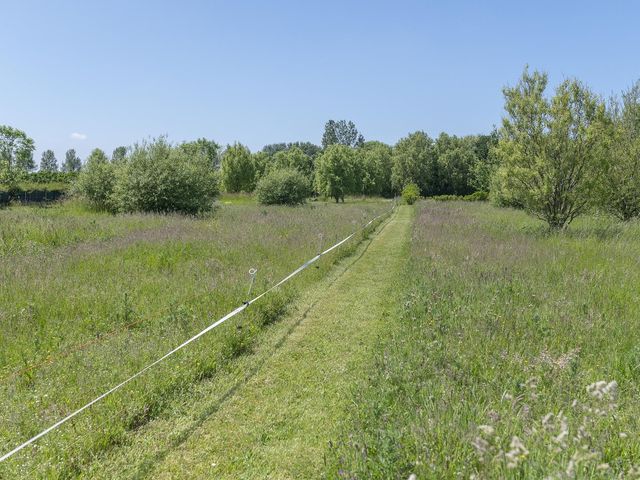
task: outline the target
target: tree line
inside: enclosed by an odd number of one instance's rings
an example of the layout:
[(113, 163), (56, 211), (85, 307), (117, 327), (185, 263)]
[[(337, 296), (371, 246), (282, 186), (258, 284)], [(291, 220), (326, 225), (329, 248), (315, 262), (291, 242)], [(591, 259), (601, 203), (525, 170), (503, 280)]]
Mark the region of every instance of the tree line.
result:
[(228, 147), (221, 155), (221, 181), (224, 189), (229, 192), (260, 192), (261, 181), (266, 180), (272, 185), (272, 176), (280, 176), (282, 170), (297, 172), (306, 183), (308, 194), (314, 193), (340, 201), (347, 195), (365, 195), (391, 197), (399, 193), (407, 184), (414, 183), (418, 185), (423, 196), (444, 195), (466, 195), (479, 190), (488, 191), (494, 163), (493, 148), (497, 145), (498, 135), (496, 131), (486, 135), (472, 135), (461, 137), (444, 133), (433, 139), (423, 131), (411, 133), (393, 146), (377, 141), (366, 141), (352, 121), (330, 121), (326, 124), (321, 147), (305, 142), (267, 145), (259, 152), (251, 153), (247, 147), (237, 143)]
[[(208, 138), (173, 145), (163, 137), (127, 147), (117, 147), (109, 158), (102, 150), (95, 149), (83, 164), (72, 149), (66, 153), (63, 171), (81, 171), (74, 189), (98, 207), (116, 211), (140, 209), (156, 211), (198, 211), (208, 208), (212, 198), (222, 189), (228, 192), (254, 192), (262, 203), (303, 203), (308, 196), (319, 195), (342, 202), (347, 195), (395, 196), (410, 184), (412, 195), (447, 198), (488, 191), (492, 201), (498, 205), (522, 208), (545, 221), (554, 229), (563, 229), (577, 216), (594, 209), (604, 210), (625, 221), (640, 215), (640, 81), (619, 95), (605, 101), (577, 79), (566, 79), (548, 96), (548, 74), (525, 69), (518, 83), (504, 88), (505, 112), (501, 126), (488, 134), (459, 136), (442, 133), (435, 139), (422, 131), (412, 132), (392, 146), (378, 141), (367, 141), (352, 121), (327, 121), (320, 146), (307, 142), (269, 144), (256, 153), (238, 142), (224, 148)], [(23, 131), (0, 125), (0, 183), (13, 183), (35, 168), (33, 160), (34, 143)], [(51, 150), (42, 153), (40, 170), (47, 173), (57, 171), (57, 162)]]
[[(497, 141), (497, 134), (457, 137), (443, 133), (435, 140), (422, 131), (412, 133), (393, 146), (377, 141), (366, 141), (353, 122), (344, 120), (326, 122), (321, 145), (305, 142), (269, 144), (256, 153), (238, 142), (223, 148), (212, 140), (203, 139), (172, 145), (163, 137), (132, 146), (115, 148), (110, 158), (102, 149), (94, 149), (83, 164), (73, 149), (67, 152), (62, 172), (81, 172), (75, 190), (99, 208), (118, 210), (113, 191), (120, 167), (136, 161), (142, 150), (149, 150), (149, 176), (153, 176), (153, 169), (163, 169), (165, 157), (171, 154), (174, 162), (180, 162), (187, 166), (204, 157), (215, 174), (210, 176), (216, 185), (213, 190), (223, 189), (229, 193), (255, 192), (262, 203), (301, 203), (311, 195), (320, 195), (343, 202), (346, 195), (365, 195), (391, 197), (399, 193), (406, 184), (417, 183), (423, 196), (444, 194), (461, 195), (488, 188), (486, 171), (491, 162), (491, 148)], [(21, 131), (3, 126), (7, 134), (0, 140), (0, 144), (12, 146), (5, 149), (4, 171), (9, 173), (0, 182), (16, 181), (35, 169), (33, 158), (34, 143)], [(42, 153), (40, 172), (57, 172), (57, 162), (53, 151), (47, 150)], [(178, 181), (165, 176), (165, 182)]]

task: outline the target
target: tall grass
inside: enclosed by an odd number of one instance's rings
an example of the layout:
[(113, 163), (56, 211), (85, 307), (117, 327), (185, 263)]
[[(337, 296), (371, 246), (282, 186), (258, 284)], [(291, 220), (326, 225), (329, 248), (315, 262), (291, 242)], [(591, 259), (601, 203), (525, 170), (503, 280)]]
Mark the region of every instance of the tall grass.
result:
[(640, 474), (640, 328), (640, 299), (637, 294), (640, 283), (640, 223), (621, 225), (606, 217), (578, 220), (567, 233), (551, 234), (522, 213), (481, 204), (421, 202), (413, 233), (405, 302), (400, 307), (389, 338), (381, 341), (380, 353), (369, 377), (354, 389), (354, 406), (341, 438), (334, 442), (328, 461), (331, 473), (338, 478), (407, 479), (411, 473), (420, 478), (637, 478)]
[[(336, 206), (322, 203), (295, 208), (222, 205), (213, 215), (197, 218), (168, 215), (135, 215), (115, 216), (87, 211), (77, 204), (68, 203), (47, 208), (19, 207), (0, 210), (0, 450), (4, 453), (123, 379), (246, 300), (250, 267), (259, 269), (254, 295), (271, 285), (319, 251), (319, 233), (323, 233), (326, 247), (390, 206), (379, 202)], [(90, 459), (124, 440), (126, 431), (136, 429), (160, 414), (171, 400), (188, 394), (198, 381), (216, 374), (217, 369), (253, 347), (261, 329), (278, 320), (299, 288), (320, 278), (341, 252), (337, 251), (291, 284), (249, 308), (239, 317), (217, 329), (105, 401), (0, 466), (0, 477), (67, 477), (79, 474)]]

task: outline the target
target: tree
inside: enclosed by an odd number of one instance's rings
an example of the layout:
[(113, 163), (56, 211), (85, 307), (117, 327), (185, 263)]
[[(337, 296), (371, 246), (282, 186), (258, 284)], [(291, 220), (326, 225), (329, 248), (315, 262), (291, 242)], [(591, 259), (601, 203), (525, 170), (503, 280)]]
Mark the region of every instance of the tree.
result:
[(289, 143), (284, 143), (270, 144), (263, 147), (262, 151), (270, 156), (274, 155), (278, 152), (288, 150), (294, 147), (301, 149), (305, 154), (314, 159), (322, 152), (322, 147), (309, 142), (293, 142)]
[(220, 146), (215, 141), (202, 138), (200, 138), (194, 141), (181, 143), (180, 147), (186, 154), (194, 156), (203, 155), (208, 158), (213, 168), (219, 168), (220, 164), (219, 154)]
[(566, 80), (557, 89), (553, 98), (549, 101), (544, 95), (548, 80), (545, 73), (535, 72), (531, 75), (526, 68), (516, 87), (504, 89), (506, 115), (503, 120), (497, 152), (502, 163), (497, 173), (500, 191), (531, 213), (547, 222), (550, 228), (555, 230), (564, 228), (593, 203), (595, 188), (603, 171), (603, 136), (606, 132), (605, 105), (585, 86), (576, 80)]
[(339, 121), (329, 120), (325, 125), (325, 130), (322, 139), (322, 145), (325, 150), (328, 146), (336, 144), (352, 147), (357, 147), (362, 146), (364, 142), (364, 138), (358, 131), (355, 125), (352, 121), (340, 120)]
[(127, 148), (124, 146), (119, 146), (114, 149), (112, 153), (112, 162), (116, 163), (120, 162), (125, 159), (127, 152)]
[(278, 152), (287, 150), (289, 148), (289, 144), (284, 142), (280, 142), (282, 143), (278, 143), (265, 145), (261, 151), (262, 152), (269, 156), (273, 156), (274, 155)]
[(243, 191), (246, 192), (252, 192), (255, 186), (255, 169), (251, 153), (248, 148), (239, 143), (227, 147), (222, 157), (221, 173), (223, 186), (227, 192), (234, 193)]
[(477, 160), (472, 170), (472, 177), (470, 183), (476, 191), (489, 192), (491, 188), (491, 181), (499, 165), (499, 159), (495, 153), (495, 149), (498, 143), (499, 135), (497, 129), (494, 128), (490, 134), (486, 135), (477, 135), (475, 143), (475, 148)]
[(19, 181), (25, 173), (35, 168), (35, 164), (33, 160), (33, 152), (35, 148), (34, 142), (22, 131), (6, 125), (0, 125), (0, 182), (8, 185), (12, 188), (16, 186)]
[(254, 171), (255, 181), (256, 183), (272, 169), (273, 157), (264, 151), (260, 151), (252, 154), (252, 160)]
[(391, 175), (393, 160), (391, 147), (381, 142), (373, 141), (364, 143), (362, 147), (357, 150), (357, 155), (360, 166), (362, 193), (366, 195), (380, 195), (386, 197), (390, 197), (394, 194), (391, 182)]
[(429, 196), (437, 193), (439, 186), (439, 173), (437, 157), (433, 141), (425, 132), (419, 131), (413, 133), (402, 139), (397, 143), (393, 150), (392, 185), (395, 192), (400, 192), (407, 184), (414, 183), (418, 185), (423, 196)]
[(314, 173), (314, 163), (311, 157), (307, 155), (298, 147), (295, 146), (288, 149), (277, 152), (273, 157), (271, 168), (280, 169), (286, 168), (290, 169), (294, 169), (302, 173), (311, 183)]
[(68, 149), (65, 155), (65, 160), (62, 167), (62, 172), (78, 172), (81, 168), (81, 160), (77, 155), (75, 149)]
[(621, 102), (618, 98), (612, 99), (610, 111), (610, 130), (606, 170), (600, 186), (601, 205), (607, 211), (624, 221), (640, 216), (640, 79), (630, 89), (623, 93)]
[(336, 203), (341, 200), (343, 203), (345, 195), (353, 192), (355, 153), (350, 147), (338, 144), (334, 144), (327, 147), (323, 154), (318, 159), (316, 165), (315, 179), (317, 191), (321, 194), (335, 199)]
[(318, 155), (322, 153), (322, 147), (319, 146), (310, 142), (294, 142), (288, 144), (289, 148), (293, 148), (296, 147), (303, 151), (304, 153), (312, 159), (315, 159)]
[(58, 171), (57, 160), (53, 151), (49, 149), (50, 150), (45, 150), (42, 154), (39, 170), (45, 172), (54, 172)]
[(87, 200), (94, 207), (101, 210), (115, 210), (113, 199), (113, 194), (115, 182), (115, 165), (109, 161), (105, 153), (99, 149), (94, 149), (88, 157), (84, 167), (80, 173), (74, 187), (76, 193)]
[(474, 137), (462, 137), (452, 136), (442, 132), (435, 142), (435, 146), (438, 162), (438, 170), (440, 174), (440, 182), (437, 189), (437, 194), (462, 195), (467, 195), (473, 192), (474, 188), (471, 184), (472, 174), (472, 170), (477, 161)]

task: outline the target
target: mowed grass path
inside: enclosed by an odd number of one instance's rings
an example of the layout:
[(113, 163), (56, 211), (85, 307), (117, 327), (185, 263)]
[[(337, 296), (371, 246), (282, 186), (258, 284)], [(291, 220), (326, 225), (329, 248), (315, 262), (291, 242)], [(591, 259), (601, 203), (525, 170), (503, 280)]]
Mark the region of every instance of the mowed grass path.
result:
[(322, 475), (326, 450), (350, 401), (350, 389), (357, 378), (366, 373), (378, 336), (384, 332), (387, 315), (393, 307), (398, 277), (404, 264), (412, 214), (408, 207), (401, 207), (371, 242), (360, 258), (333, 283), (322, 282), (301, 300), (310, 305), (301, 322), (255, 375), (191, 434), (187, 440), (169, 454), (147, 474), (154, 478), (315, 478)]

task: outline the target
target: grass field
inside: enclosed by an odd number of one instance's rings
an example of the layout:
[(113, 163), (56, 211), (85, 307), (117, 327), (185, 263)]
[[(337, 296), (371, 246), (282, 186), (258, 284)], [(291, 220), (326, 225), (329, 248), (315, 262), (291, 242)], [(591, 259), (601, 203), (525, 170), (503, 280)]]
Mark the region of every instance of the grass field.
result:
[(550, 236), (540, 225), (522, 212), (497, 209), (486, 204), (421, 202), (413, 230), (411, 256), (406, 276), (407, 295), (389, 326), (389, 336), (380, 341), (378, 357), (368, 376), (353, 388), (353, 407), (330, 456), (330, 477), (349, 478), (405, 479), (414, 472), (418, 478), (638, 478), (640, 458), (640, 343), (638, 286), (640, 282), (640, 223), (622, 225), (607, 218), (593, 217), (578, 221), (566, 232)]
[[(294, 283), (201, 340), (144, 377), (0, 466), (0, 478), (373, 478), (557, 478), (638, 478), (640, 474), (640, 373), (639, 286), (640, 223), (621, 224), (601, 215), (577, 220), (568, 231), (552, 234), (525, 213), (481, 203), (423, 201), (413, 207), (404, 206), (368, 237), (368, 231), (296, 279)], [(114, 216), (92, 212), (71, 201), (47, 208), (14, 207), (0, 211), (0, 384), (0, 444), (3, 452), (44, 428), (218, 318), (245, 299), (250, 266), (259, 268), (256, 294), (317, 253), (320, 232), (327, 247), (391, 204), (354, 198), (342, 206), (318, 201), (296, 208), (260, 207), (244, 196), (224, 197), (214, 214), (198, 218), (151, 215)]]
[[(0, 210), (0, 416), (0, 448), (4, 453), (115, 384), (246, 300), (249, 267), (259, 269), (254, 293), (259, 293), (318, 252), (320, 232), (325, 248), (389, 207), (390, 203), (376, 202), (335, 205), (320, 202), (298, 208), (222, 205), (210, 216), (199, 218), (153, 215), (113, 216), (89, 211), (72, 201), (46, 208), (16, 207)], [(187, 398), (199, 382), (214, 376), (219, 369), (255, 345), (263, 327), (279, 319), (299, 290), (323, 277), (337, 259), (353, 252), (365, 232), (301, 276), (292, 285), (267, 298), (232, 323), (226, 324), (131, 385), (16, 457), (0, 465), (0, 477), (66, 477), (80, 474), (88, 463), (123, 442), (127, 435), (161, 414), (175, 398)]]

